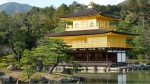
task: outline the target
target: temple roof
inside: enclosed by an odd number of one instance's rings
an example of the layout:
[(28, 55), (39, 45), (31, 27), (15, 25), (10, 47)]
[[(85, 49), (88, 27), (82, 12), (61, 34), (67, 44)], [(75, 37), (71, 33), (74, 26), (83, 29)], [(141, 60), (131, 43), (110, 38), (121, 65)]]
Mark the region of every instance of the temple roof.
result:
[(86, 10), (82, 10), (75, 13), (65, 14), (67, 15), (63, 15), (59, 18), (71, 18), (80, 17), (89, 16), (97, 14), (101, 15), (106, 17), (119, 19), (121, 17), (119, 16), (112, 15), (110, 14), (102, 13), (102, 12), (97, 10), (93, 8), (87, 8)]
[(87, 30), (75, 31), (66, 31), (58, 33), (47, 34), (46, 36), (49, 37), (55, 37), (68, 36), (74, 36), (87, 35), (91, 35), (100, 34), (111, 33), (124, 35), (133, 36), (137, 36), (137, 34), (132, 34), (128, 33), (120, 32), (109, 30), (104, 30), (95, 29), (91, 30)]

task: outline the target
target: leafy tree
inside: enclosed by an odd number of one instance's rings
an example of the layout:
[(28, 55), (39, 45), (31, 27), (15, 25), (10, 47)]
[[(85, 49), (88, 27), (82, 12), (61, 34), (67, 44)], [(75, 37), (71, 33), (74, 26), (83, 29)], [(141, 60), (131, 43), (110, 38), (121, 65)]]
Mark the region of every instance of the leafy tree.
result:
[(0, 62), (1, 60), (0, 67), (9, 67), (7, 66), (12, 65), (12, 67), (19, 66), (17, 65), (18, 63), (15, 56), (13, 55), (7, 55), (9, 56), (4, 56), (0, 57)]
[(125, 19), (125, 20), (130, 22), (135, 25), (137, 24), (138, 20), (138, 15), (135, 13), (131, 13), (127, 15)]
[(147, 58), (150, 58), (150, 51), (149, 53), (150, 49), (150, 44), (149, 46), (150, 42), (150, 38), (149, 40), (150, 36), (149, 34), (150, 32), (150, 3), (146, 0), (141, 0), (141, 9), (144, 9), (140, 11), (142, 11), (141, 15), (142, 13), (143, 19), (142, 17), (140, 24), (141, 22), (141, 24), (145, 30), (145, 32), (143, 32), (143, 39), (142, 37), (143, 44), (145, 48), (145, 54)]
[(25, 43), (18, 41), (14, 43), (14, 50), (16, 51), (18, 59), (18, 62), (20, 62), (21, 56), (25, 48)]
[(45, 46), (39, 46), (39, 47), (32, 49), (33, 55), (34, 56), (37, 58), (37, 71), (40, 72), (42, 71), (43, 67), (43, 58), (45, 58)]
[(132, 26), (131, 22), (127, 21), (120, 20), (118, 24), (117, 25), (117, 31), (129, 33), (133, 32), (130, 30), (132, 30)]
[(128, 8), (127, 4), (125, 4), (121, 3), (120, 5), (119, 3), (121, 10), (120, 11), (121, 19), (124, 20), (125, 20), (126, 16), (127, 14), (128, 16)]
[(67, 5), (65, 4), (60, 4), (62, 5), (58, 7), (57, 11), (59, 14), (59, 16), (65, 14), (69, 13), (69, 9)]
[(138, 7), (137, 0), (129, 0), (128, 3), (128, 8), (129, 12), (137, 13)]
[(43, 26), (41, 22), (41, 17), (38, 15), (33, 15), (31, 16), (27, 16), (24, 20), (24, 24), (23, 29), (24, 27), (24, 32), (22, 33), (24, 33), (26, 37), (24, 38), (26, 39), (25, 42), (27, 46), (26, 45), (27, 49), (31, 49), (36, 46), (36, 42), (38, 38), (39, 39), (40, 38), (42, 33), (43, 33)]
[(149, 8), (150, 4), (148, 1), (149, 0), (140, 0), (139, 6), (140, 8), (141, 13), (143, 13), (144, 19), (146, 19), (146, 15), (149, 15), (150, 11), (149, 13), (150, 6)]
[(35, 69), (35, 67), (31, 65), (26, 65), (28, 66), (24, 67), (23, 71), (26, 77), (27, 76), (29, 80), (32, 75), (33, 74), (36, 72)]
[(20, 61), (22, 66), (23, 66), (23, 72), (24, 72), (26, 76), (28, 76), (29, 79), (35, 71), (36, 73), (36, 69), (37, 59), (34, 55), (33, 57), (33, 52), (28, 50), (25, 50), (23, 54), (23, 56)]
[(22, 30), (23, 22), (23, 20), (24, 14), (20, 13), (16, 13), (12, 15), (11, 16), (11, 26), (9, 30), (9, 40), (10, 48), (11, 48), (13, 53), (18, 57), (18, 63), (20, 60), (21, 56), (23, 52), (26, 47), (25, 40), (25, 35)]
[(44, 15), (44, 17), (43, 21), (44, 19), (43, 24), (43, 25), (44, 30), (45, 28), (44, 33), (51, 33), (53, 31), (55, 24), (54, 25), (54, 20), (53, 20), (55, 15), (54, 14), (56, 10), (53, 6), (52, 4), (50, 7), (47, 7), (41, 10), (43, 15)]
[(64, 20), (60, 20), (58, 24), (58, 25), (54, 30), (55, 34), (57, 32), (61, 32), (65, 31), (66, 25), (67, 24), (71, 23)]
[(78, 68), (83, 66), (78, 62), (71, 62), (71, 67), (73, 67), (72, 72), (73, 73), (74, 72), (76, 73), (80, 70)]
[(66, 43), (65, 43), (61, 40), (54, 39), (50, 39), (44, 38), (45, 39), (41, 39), (39, 42), (40, 44), (38, 48), (43, 49), (42, 52), (42, 53), (45, 57), (43, 59), (44, 64), (49, 65), (50, 67), (49, 72), (47, 73), (51, 74), (53, 70), (59, 63), (64, 62), (68, 62), (70, 61), (72, 57), (70, 56), (69, 55), (70, 49), (71, 51), (70, 46), (66, 45)]
[(150, 9), (149, 8), (147, 1), (148, 0), (127, 0), (127, 3), (122, 3), (121, 6), (121, 11), (120, 11), (122, 18), (123, 21), (119, 21), (119, 26), (118, 24), (117, 30), (120, 31), (130, 33), (139, 34), (138, 37), (132, 38), (127, 39), (127, 42), (133, 44), (134, 46), (133, 50), (130, 52), (128, 52), (128, 56), (131, 56), (128, 58), (136, 58), (140, 55), (143, 55), (145, 57), (149, 52), (149, 46), (148, 39), (145, 38), (147, 38), (149, 33), (148, 34), (148, 30), (149, 32), (148, 27), (149, 29), (147, 21), (145, 17), (150, 14), (146, 14), (150, 11), (146, 9)]
[(53, 25), (55, 29), (58, 25), (59, 20), (60, 22), (60, 16), (66, 14), (70, 13), (69, 12), (69, 9), (67, 5), (65, 4), (61, 4), (61, 6), (57, 8), (55, 12), (54, 11), (53, 22), (54, 25)]
[(0, 44), (4, 45), (9, 44), (9, 37), (8, 39), (9, 33), (9, 29), (11, 25), (10, 22), (10, 16), (6, 13), (3, 11), (1, 12), (0, 13), (0, 19), (1, 17), (0, 22), (0, 37), (1, 41), (0, 39)]
[(143, 46), (145, 49), (145, 54), (148, 59), (150, 56), (150, 33), (149, 35), (150, 31), (150, 28), (148, 28), (146, 32), (145, 30), (142, 40), (143, 42)]
[(71, 4), (68, 6), (70, 14), (71, 13), (78, 11), (75, 9), (79, 7), (81, 8), (81, 6), (78, 2), (74, 1), (73, 0), (72, 4)]

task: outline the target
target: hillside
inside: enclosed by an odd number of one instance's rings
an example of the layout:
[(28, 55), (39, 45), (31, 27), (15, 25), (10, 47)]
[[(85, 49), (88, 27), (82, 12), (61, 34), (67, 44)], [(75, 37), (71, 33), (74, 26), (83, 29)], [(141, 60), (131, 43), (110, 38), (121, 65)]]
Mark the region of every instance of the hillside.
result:
[(33, 7), (27, 4), (22, 4), (14, 2), (10, 2), (0, 5), (0, 11), (4, 11), (9, 14), (17, 12), (25, 12), (32, 8)]
[[(120, 3), (118, 4), (127, 4), (129, 0), (126, 0)], [(140, 2), (140, 0), (137, 0), (137, 2)], [(147, 1), (150, 3), (150, 0)]]

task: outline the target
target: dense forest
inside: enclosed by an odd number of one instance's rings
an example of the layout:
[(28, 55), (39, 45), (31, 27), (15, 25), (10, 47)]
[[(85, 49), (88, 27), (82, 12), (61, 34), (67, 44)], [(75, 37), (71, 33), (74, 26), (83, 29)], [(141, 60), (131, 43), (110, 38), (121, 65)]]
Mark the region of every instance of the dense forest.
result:
[[(19, 63), (20, 60), (23, 56), (24, 52), (29, 51), (38, 46), (38, 40), (44, 38), (44, 35), (48, 33), (52, 33), (57, 32), (64, 31), (66, 23), (70, 23), (65, 21), (64, 21), (59, 18), (61, 15), (79, 11), (87, 8), (87, 5), (84, 5), (74, 1), (71, 5), (62, 4), (57, 8), (52, 5), (48, 7), (42, 8), (34, 7), (29, 11), (25, 13), (18, 13), (8, 14), (5, 12), (0, 12), (0, 63), (1, 61), (0, 66), (3, 66), (2, 62), (8, 62), (8, 60), (6, 61), (7, 57), (6, 59), (2, 59), (9, 55), (14, 56)], [(134, 45), (134, 48), (127, 54), (130, 59), (135, 58), (133, 59), (142, 58), (150, 58), (150, 3), (146, 0), (128, 0), (126, 1), (116, 5), (100, 5), (93, 2), (92, 3), (93, 7), (96, 9), (106, 13), (115, 15), (120, 16), (121, 16), (121, 19), (116, 23), (117, 27), (117, 31), (131, 33), (138, 34), (138, 36), (137, 37), (128, 39), (127, 42)]]

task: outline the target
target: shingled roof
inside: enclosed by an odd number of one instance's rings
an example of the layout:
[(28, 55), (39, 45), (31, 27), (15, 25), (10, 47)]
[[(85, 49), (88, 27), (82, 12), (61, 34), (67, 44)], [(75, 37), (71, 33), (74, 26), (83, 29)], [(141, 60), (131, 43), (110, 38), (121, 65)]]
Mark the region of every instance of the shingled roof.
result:
[(91, 35), (98, 34), (111, 33), (111, 32), (117, 34), (127, 35), (132, 36), (137, 36), (137, 34), (131, 34), (122, 32), (118, 32), (110, 30), (104, 30), (95, 29), (91, 30), (87, 30), (75, 31), (66, 31), (58, 33), (47, 34), (46, 36), (49, 37), (55, 37), (68, 36), (73, 36), (86, 35)]
[(67, 15), (63, 15), (59, 18), (73, 18), (78, 17), (89, 16), (97, 14), (99, 14), (106, 17), (114, 18), (119, 19), (121, 17), (119, 16), (112, 15), (110, 14), (102, 13), (102, 12), (97, 10), (93, 8), (87, 8), (87, 9), (79, 11), (75, 13), (65, 14)]

